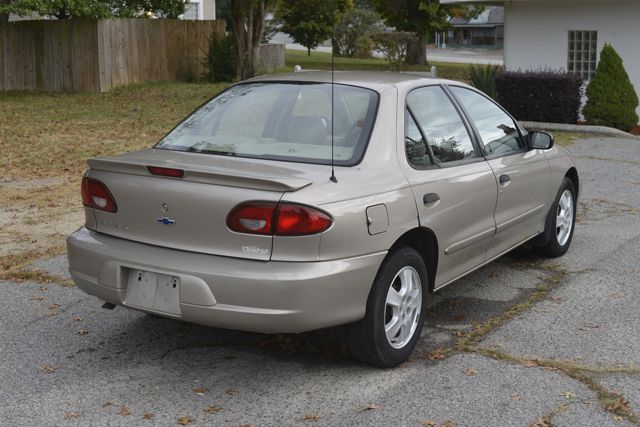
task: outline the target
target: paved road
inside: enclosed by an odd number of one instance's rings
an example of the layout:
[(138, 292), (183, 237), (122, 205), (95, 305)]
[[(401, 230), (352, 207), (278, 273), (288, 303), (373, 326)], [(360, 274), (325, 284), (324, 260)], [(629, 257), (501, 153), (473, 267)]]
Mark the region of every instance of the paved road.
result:
[[(417, 426), (455, 422), (458, 426), (537, 425), (572, 426), (627, 426), (639, 421), (624, 410), (640, 415), (640, 312), (637, 305), (640, 295), (638, 262), (640, 258), (640, 141), (627, 139), (593, 138), (577, 141), (572, 148), (582, 172), (583, 197), (573, 245), (566, 257), (551, 261), (540, 260), (524, 249), (487, 266), (431, 298), (427, 325), (413, 360), (393, 370), (379, 370), (359, 365), (346, 356), (337, 330), (293, 336), (265, 336), (212, 329), (149, 316), (124, 309), (102, 310), (98, 301), (73, 288), (50, 284), (0, 282), (0, 425), (174, 425), (182, 417), (191, 417), (193, 425), (398, 425)], [(64, 276), (64, 258), (40, 261), (36, 267)]]

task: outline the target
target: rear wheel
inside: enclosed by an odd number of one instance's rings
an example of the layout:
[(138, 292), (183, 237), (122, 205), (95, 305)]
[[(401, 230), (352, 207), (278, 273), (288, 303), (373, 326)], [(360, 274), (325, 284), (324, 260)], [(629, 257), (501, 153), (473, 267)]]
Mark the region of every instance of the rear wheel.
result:
[(546, 223), (545, 232), (545, 244), (538, 246), (534, 246), (536, 252), (543, 256), (552, 257), (558, 257), (564, 255), (570, 246), (575, 226), (576, 206), (576, 193), (574, 184), (570, 179), (565, 177), (559, 190), (555, 201)]
[(427, 287), (427, 272), (423, 261), (417, 250), (406, 247), (391, 252), (383, 263), (376, 277), (368, 298), (365, 319), (348, 326), (348, 345), (354, 357), (362, 362), (382, 367), (393, 367), (408, 359), (414, 348), (420, 335), (424, 321)]

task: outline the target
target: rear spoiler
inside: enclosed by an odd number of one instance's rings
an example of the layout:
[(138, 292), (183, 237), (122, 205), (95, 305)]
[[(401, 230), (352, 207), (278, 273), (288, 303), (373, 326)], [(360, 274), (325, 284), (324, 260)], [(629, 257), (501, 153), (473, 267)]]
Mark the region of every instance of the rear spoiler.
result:
[[(129, 159), (125, 156), (118, 158), (92, 158), (87, 161), (90, 168), (96, 170), (134, 175), (155, 177), (159, 179), (178, 179), (200, 183), (270, 191), (293, 192), (310, 185), (311, 181), (307, 179), (294, 177), (279, 177), (271, 176), (250, 170), (240, 172), (238, 168), (225, 167), (221, 165), (211, 166), (190, 164), (186, 162), (172, 161), (160, 161), (153, 159), (146, 163), (140, 159)], [(147, 170), (147, 166), (152, 166), (164, 168), (174, 168), (184, 170), (184, 176), (180, 178), (156, 177)]]

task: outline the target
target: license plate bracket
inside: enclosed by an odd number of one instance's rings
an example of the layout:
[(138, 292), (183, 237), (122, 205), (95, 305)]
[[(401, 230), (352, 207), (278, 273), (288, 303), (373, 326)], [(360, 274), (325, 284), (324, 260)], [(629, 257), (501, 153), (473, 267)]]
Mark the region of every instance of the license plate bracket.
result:
[(135, 269), (129, 269), (126, 302), (129, 306), (152, 310), (177, 315), (181, 315), (180, 306), (179, 292), (180, 286), (180, 279), (176, 276)]

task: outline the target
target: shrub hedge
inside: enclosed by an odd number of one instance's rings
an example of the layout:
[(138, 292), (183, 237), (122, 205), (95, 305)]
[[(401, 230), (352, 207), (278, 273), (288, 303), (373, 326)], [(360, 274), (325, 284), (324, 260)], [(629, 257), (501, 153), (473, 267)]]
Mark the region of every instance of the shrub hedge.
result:
[(501, 73), (496, 76), (496, 89), (499, 102), (518, 120), (573, 124), (577, 123), (581, 100), (581, 88), (583, 81), (579, 75), (562, 71), (546, 70), (539, 71), (510, 71)]
[(628, 131), (635, 127), (639, 120), (636, 110), (639, 104), (638, 97), (626, 71), (621, 58), (611, 45), (607, 43), (602, 50), (599, 63), (595, 74), (587, 88), (588, 101), (584, 109), (584, 115), (589, 124), (614, 127), (624, 131)]

